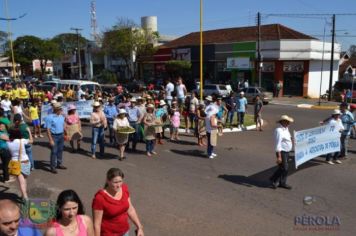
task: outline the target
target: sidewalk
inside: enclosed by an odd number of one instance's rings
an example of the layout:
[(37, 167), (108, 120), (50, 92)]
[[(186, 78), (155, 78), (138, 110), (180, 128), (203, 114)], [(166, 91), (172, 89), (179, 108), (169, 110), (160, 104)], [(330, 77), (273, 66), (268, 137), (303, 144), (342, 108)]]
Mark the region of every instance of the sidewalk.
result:
[(295, 106), (300, 108), (313, 109), (324, 109), (328, 110), (337, 109), (340, 103), (338, 102), (321, 100), (320, 107), (319, 104), (319, 99), (308, 99), (301, 97), (279, 97), (277, 98), (273, 98), (270, 104), (293, 106)]

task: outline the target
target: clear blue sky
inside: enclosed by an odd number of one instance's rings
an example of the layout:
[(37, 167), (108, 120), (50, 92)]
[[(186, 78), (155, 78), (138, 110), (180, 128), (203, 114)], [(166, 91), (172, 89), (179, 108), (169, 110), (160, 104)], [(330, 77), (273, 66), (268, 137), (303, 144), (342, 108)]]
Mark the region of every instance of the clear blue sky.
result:
[[(243, 26), (255, 24), (255, 16), (259, 10), (262, 14), (275, 13), (356, 13), (356, 0), (350, 0), (225, 0), (204, 0), (204, 29), (212, 29)], [(71, 27), (83, 28), (83, 36), (90, 38), (90, 0), (8, 0), (10, 17), (17, 17), (27, 12), (27, 16), (12, 23), (12, 30), (15, 37), (23, 35), (33, 35), (44, 38), (49, 38), (61, 33), (70, 32)], [(130, 18), (139, 24), (141, 16), (147, 16), (154, 15), (158, 17), (158, 27), (160, 34), (174, 35), (181, 36), (190, 32), (199, 30), (199, 0), (96, 0), (98, 29), (102, 31), (114, 25), (118, 17)], [(264, 17), (262, 23), (280, 23), (310, 35), (322, 35), (325, 20), (319, 19), (280, 17)], [(345, 37), (345, 35), (356, 36), (356, 16), (337, 16), (336, 22), (337, 32), (337, 41), (343, 44), (343, 49), (347, 49), (350, 44), (356, 44), (356, 37)], [(5, 0), (0, 0), (0, 17), (5, 17)], [(0, 20), (0, 30), (7, 31), (6, 23)], [(328, 24), (327, 30), (328, 34), (331, 28)]]

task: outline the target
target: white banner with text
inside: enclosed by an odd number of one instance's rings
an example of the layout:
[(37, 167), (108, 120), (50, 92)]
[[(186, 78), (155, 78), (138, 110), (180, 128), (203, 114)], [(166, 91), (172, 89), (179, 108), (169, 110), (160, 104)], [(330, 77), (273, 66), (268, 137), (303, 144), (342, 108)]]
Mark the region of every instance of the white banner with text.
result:
[(326, 125), (310, 129), (294, 132), (295, 148), (295, 161), (296, 169), (300, 165), (316, 157), (326, 154), (340, 151), (340, 133), (334, 125)]

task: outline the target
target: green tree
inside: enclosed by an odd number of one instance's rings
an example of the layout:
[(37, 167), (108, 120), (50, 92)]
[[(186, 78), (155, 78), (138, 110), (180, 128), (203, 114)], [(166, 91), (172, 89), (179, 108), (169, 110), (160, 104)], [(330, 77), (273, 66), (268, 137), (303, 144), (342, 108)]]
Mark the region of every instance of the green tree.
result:
[[(62, 56), (61, 52), (57, 44), (47, 39), (43, 39), (29, 35), (26, 36), (18, 37), (13, 43), (13, 48), (15, 57), (15, 61), (21, 65), (21, 70), (31, 67), (33, 60), (38, 59), (40, 60), (41, 72), (42, 76), (46, 73), (45, 67), (48, 61), (49, 60), (53, 60)], [(11, 52), (8, 51), (7, 54), (11, 56)]]
[[(66, 55), (71, 54), (76, 50), (77, 50), (78, 46), (77, 38), (77, 34), (71, 33), (62, 33), (64, 34), (60, 34), (53, 37), (52, 40), (54, 42), (58, 45), (62, 53)], [(79, 36), (79, 47), (82, 49), (86, 47), (88, 40), (85, 38), (81, 36)]]
[(146, 56), (151, 55), (155, 52), (154, 42), (158, 39), (159, 36), (157, 32), (150, 32), (146, 30), (139, 28), (131, 19), (119, 18), (117, 24), (112, 27), (112, 28), (105, 31), (103, 36), (102, 47), (105, 53), (111, 57), (115, 59), (121, 59), (124, 63), (129, 78), (135, 77), (137, 72), (136, 67), (136, 60), (142, 56)]
[(168, 61), (165, 66), (166, 68), (167, 73), (173, 78), (176, 78), (180, 76), (182, 77), (186, 77), (189, 75), (191, 68), (191, 62), (187, 61), (177, 60), (170, 60), (172, 61)]

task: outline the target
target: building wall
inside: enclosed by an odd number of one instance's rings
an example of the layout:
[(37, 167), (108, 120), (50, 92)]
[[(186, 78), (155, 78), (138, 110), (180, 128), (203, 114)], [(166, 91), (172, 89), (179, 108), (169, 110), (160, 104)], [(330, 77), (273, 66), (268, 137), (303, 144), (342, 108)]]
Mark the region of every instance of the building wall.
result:
[[(321, 66), (322, 62), (320, 61), (314, 60), (309, 62), (309, 75), (308, 96), (314, 98), (318, 98), (319, 96), (320, 85), (321, 79)], [(321, 85), (322, 85), (321, 93), (322, 95), (326, 93), (326, 90), (330, 89), (329, 88), (329, 79), (330, 75), (329, 71), (330, 65), (330, 61), (324, 61), (324, 71), (322, 75), (322, 81)], [(334, 61), (334, 66), (333, 79), (332, 86), (338, 79), (338, 61)]]

